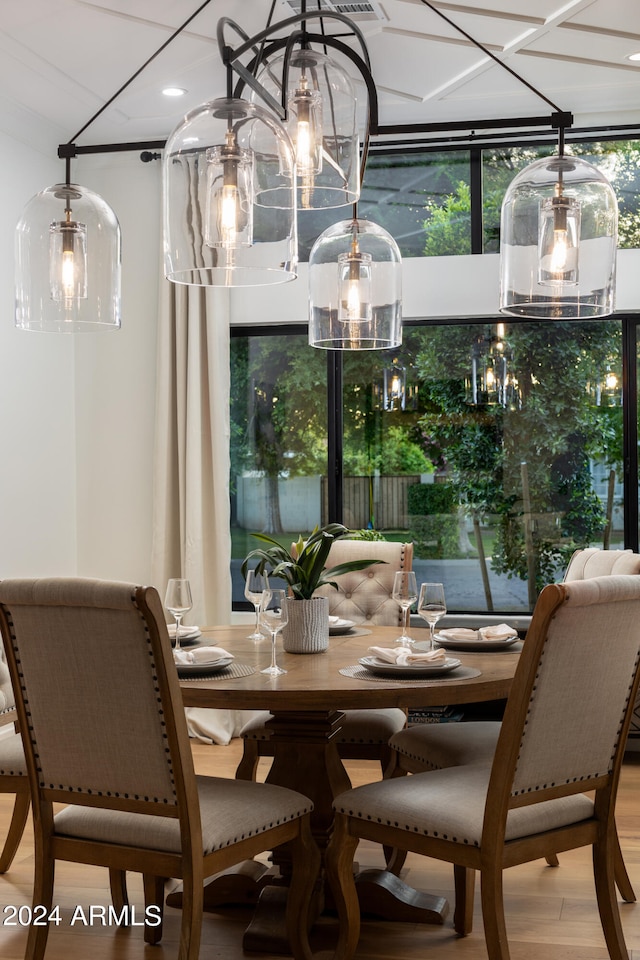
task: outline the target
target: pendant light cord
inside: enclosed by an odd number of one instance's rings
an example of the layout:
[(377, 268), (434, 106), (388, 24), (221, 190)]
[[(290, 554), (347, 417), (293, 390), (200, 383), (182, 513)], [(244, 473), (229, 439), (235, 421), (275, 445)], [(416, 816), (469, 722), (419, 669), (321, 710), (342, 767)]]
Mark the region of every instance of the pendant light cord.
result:
[(80, 129), (76, 134), (67, 141), (67, 145), (71, 145), (114, 101), (144, 70), (179, 34), (181, 34), (188, 25), (204, 8), (208, 6), (211, 0), (205, 0), (184, 22), (181, 26), (174, 31), (171, 35), (142, 65), (102, 106)]

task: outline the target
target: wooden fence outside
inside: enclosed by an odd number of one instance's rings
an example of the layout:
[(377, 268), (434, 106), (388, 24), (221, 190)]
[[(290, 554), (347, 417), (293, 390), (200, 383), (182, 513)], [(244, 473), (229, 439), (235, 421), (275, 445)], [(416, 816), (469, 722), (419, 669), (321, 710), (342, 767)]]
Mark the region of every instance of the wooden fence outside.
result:
[[(370, 522), (376, 530), (404, 530), (408, 528), (407, 492), (410, 485), (422, 482), (419, 475), (402, 476), (364, 477), (345, 477), (343, 482), (344, 522), (350, 529), (366, 529)], [(328, 522), (328, 492), (327, 477), (322, 477), (322, 524)]]

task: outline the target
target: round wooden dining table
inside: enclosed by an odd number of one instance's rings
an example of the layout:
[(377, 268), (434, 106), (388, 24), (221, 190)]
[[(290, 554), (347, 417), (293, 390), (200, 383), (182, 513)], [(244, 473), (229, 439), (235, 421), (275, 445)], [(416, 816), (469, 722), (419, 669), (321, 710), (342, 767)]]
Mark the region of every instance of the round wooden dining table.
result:
[[(211, 677), (180, 681), (185, 706), (269, 711), (273, 717), (268, 722), (274, 754), (267, 781), (297, 790), (313, 799), (312, 830), (323, 854), (333, 823), (332, 800), (352, 785), (336, 748), (336, 738), (345, 710), (361, 708), (423, 708), (504, 699), (508, 694), (519, 658), (520, 642), (496, 651), (448, 653), (461, 661), (461, 666), (449, 673), (433, 677), (378, 677), (363, 671), (358, 661), (369, 654), (369, 646), (393, 647), (398, 637), (398, 627), (356, 627), (343, 635), (331, 636), (327, 651), (306, 655), (285, 653), (278, 638), (277, 661), (287, 672), (275, 679), (259, 671), (270, 663), (270, 640), (255, 642), (247, 638), (247, 626), (203, 628), (200, 644), (221, 646), (235, 657), (231, 668)], [(389, 919), (442, 923), (449, 906), (444, 898), (416, 892), (390, 873), (372, 870), (360, 890), (362, 912), (367, 911), (367, 890), (371, 901), (371, 912)], [(245, 949), (269, 951), (283, 948), (280, 934), (274, 934), (274, 902), (283, 892), (265, 886), (260, 895), (267, 919), (262, 924), (258, 910), (244, 940)], [(205, 888), (205, 908), (214, 909), (228, 893), (228, 881), (218, 883), (223, 892), (216, 892), (216, 880)], [(412, 631), (416, 642), (428, 638), (426, 629)], [(280, 871), (286, 873), (286, 862), (276, 861)]]

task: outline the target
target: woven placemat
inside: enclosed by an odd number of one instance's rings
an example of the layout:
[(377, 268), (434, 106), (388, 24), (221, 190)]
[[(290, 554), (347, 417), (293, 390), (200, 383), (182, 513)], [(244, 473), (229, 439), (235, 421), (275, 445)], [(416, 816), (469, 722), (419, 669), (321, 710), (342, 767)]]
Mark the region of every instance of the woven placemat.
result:
[(419, 686), (423, 686), (427, 683), (432, 682), (440, 683), (450, 681), (457, 681), (474, 678), (481, 675), (481, 671), (475, 668), (464, 666), (457, 668), (449, 674), (442, 674), (430, 678), (426, 676), (419, 679), (410, 679), (399, 676), (389, 676), (385, 677), (374, 674), (358, 664), (341, 668), (338, 673), (351, 678), (368, 681), (391, 682)]
[(329, 637), (330, 641), (333, 637), (342, 637), (344, 636), (349, 637), (370, 635), (372, 633), (371, 629), (359, 626), (355, 626), (343, 632), (334, 633), (330, 633)]
[(200, 681), (212, 679), (235, 679), (249, 676), (255, 673), (255, 668), (247, 664), (234, 661), (228, 666), (218, 672), (208, 672), (204, 666), (202, 674), (191, 672), (187, 675), (178, 676), (182, 682)]

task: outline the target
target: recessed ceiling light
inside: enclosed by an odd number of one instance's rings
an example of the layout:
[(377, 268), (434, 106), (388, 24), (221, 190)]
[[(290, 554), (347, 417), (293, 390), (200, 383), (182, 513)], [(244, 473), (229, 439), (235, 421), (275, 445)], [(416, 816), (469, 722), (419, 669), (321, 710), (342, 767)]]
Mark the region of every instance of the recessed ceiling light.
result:
[(640, 61), (640, 51), (639, 51), (628, 56), (627, 60), (628, 59), (631, 61)]
[(174, 86), (169, 86), (162, 90), (163, 95), (170, 97), (181, 97), (187, 93), (186, 89)]

